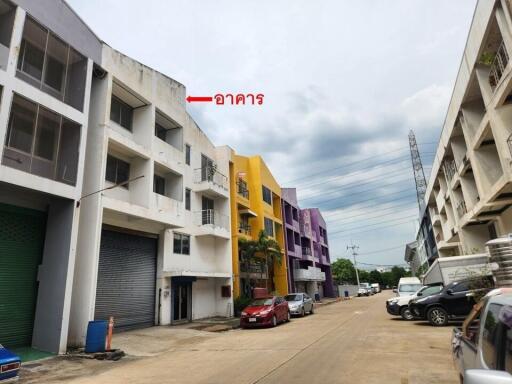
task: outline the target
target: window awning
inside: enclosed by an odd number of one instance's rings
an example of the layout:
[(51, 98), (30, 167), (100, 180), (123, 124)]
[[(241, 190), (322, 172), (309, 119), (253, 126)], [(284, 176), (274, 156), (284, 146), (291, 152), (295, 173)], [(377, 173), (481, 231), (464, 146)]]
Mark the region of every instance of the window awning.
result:
[(240, 211), (239, 209), (239, 214), (242, 215), (246, 215), (255, 217), (259, 216), (255, 212), (249, 209), (241, 209)]

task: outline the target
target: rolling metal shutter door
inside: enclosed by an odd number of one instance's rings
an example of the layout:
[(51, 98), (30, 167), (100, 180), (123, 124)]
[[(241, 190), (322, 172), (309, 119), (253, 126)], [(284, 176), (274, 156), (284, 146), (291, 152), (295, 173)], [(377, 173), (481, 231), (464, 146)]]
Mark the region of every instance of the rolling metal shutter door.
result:
[(46, 214), (42, 212), (0, 204), (0, 343), (7, 347), (31, 346), (38, 285), (37, 280), (38, 267), (42, 260), (45, 232)]
[(95, 309), (95, 320), (108, 320), (110, 316), (114, 316), (115, 330), (124, 330), (148, 327), (154, 325), (155, 309), (156, 269), (157, 239), (106, 230), (102, 230)]

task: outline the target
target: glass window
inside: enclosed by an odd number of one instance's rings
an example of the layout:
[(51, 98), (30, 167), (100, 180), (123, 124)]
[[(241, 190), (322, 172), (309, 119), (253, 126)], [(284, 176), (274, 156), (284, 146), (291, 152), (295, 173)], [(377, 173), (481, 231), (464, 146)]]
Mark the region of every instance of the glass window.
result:
[(452, 289), (452, 290), (454, 293), (458, 292), (462, 292), (470, 290), (469, 289), (469, 283), (467, 282), (463, 282), (456, 284)]
[(155, 123), (155, 136), (159, 138), (164, 141), (166, 141), (166, 139), (167, 129), (157, 123)]
[(423, 296), (427, 296), (438, 293), (444, 288), (440, 285), (438, 286), (430, 286), (421, 291)]
[(190, 211), (191, 209), (191, 190), (187, 188), (185, 190), (185, 209)]
[(54, 156), (55, 156), (58, 143), (59, 130), (60, 124), (60, 116), (44, 108), (40, 108), (38, 118), (34, 154), (37, 156), (50, 161), (54, 161)]
[(88, 59), (79, 53), (59, 38), (28, 16), (25, 23), (17, 66), (17, 76), (27, 82), (73, 107), (82, 111), (84, 98)]
[(68, 46), (61, 40), (52, 34), (50, 33), (48, 37), (48, 40), (46, 52), (46, 59), (44, 83), (52, 89), (52, 91), (56, 91), (56, 96), (59, 97), (64, 93), (64, 85), (68, 54)]
[[(507, 372), (512, 374), (512, 328), (508, 325), (503, 324), (504, 330), (505, 335), (506, 333), (505, 343), (504, 360), (504, 368)], [(501, 311), (505, 311), (508, 319), (512, 310), (512, 306), (503, 306)], [(503, 315), (499, 317), (504, 317)]]
[(273, 237), (274, 235), (274, 224), (272, 220), (268, 218), (265, 217), (264, 220), (264, 225), (265, 233), (269, 236)]
[(115, 96), (112, 96), (111, 105), (110, 120), (115, 122), (130, 131), (132, 130), (132, 122), (133, 108)]
[(31, 154), (32, 152), (32, 144), (37, 112), (37, 105), (21, 97), (14, 95), (8, 129), (8, 133), (6, 137), (6, 146), (12, 148)]
[(79, 158), (79, 150), (81, 129), (80, 125), (63, 117), (62, 122), (59, 150), (57, 169), (57, 180), (74, 185), (77, 179), (78, 162)]
[(156, 193), (161, 195), (165, 195), (165, 178), (158, 175), (154, 175), (154, 182), (153, 191)]
[(264, 186), (262, 186), (263, 202), (264, 200), (267, 204), (272, 205), (272, 194), (271, 190)]
[(27, 17), (25, 23), (22, 42), (20, 47), (20, 51), (18, 63), (18, 70), (19, 70), (36, 80), (40, 81), (42, 78), (42, 74), (44, 62), (44, 55), (48, 33), (47, 30), (42, 27), (29, 17)]
[(0, 44), (6, 47), (10, 47), (11, 38), (13, 27), (15, 15), (16, 7), (12, 5), (9, 1), (0, 0)]
[(173, 252), (177, 254), (181, 254), (188, 255), (190, 254), (190, 236), (188, 235), (178, 233), (174, 233), (173, 248)]
[(187, 144), (185, 146), (185, 163), (188, 165), (192, 164), (191, 163), (191, 146)]
[[(107, 155), (107, 161), (106, 174), (105, 179), (115, 184), (119, 184), (129, 180), (130, 164), (113, 156)], [(128, 189), (128, 183), (121, 186)]]
[(497, 369), (497, 354), (500, 337), (500, 324), (498, 316), (502, 306), (497, 304), (490, 304), (488, 310), (485, 320), (481, 343), (482, 347), (482, 354), (485, 363), (489, 369)]

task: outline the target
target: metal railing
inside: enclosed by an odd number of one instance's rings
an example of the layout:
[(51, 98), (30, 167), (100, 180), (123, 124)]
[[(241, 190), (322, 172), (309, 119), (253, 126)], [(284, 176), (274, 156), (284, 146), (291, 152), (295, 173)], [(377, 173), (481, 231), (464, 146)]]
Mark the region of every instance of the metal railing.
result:
[(204, 209), (206, 210), (196, 211), (195, 214), (195, 221), (196, 225), (203, 226), (211, 226), (223, 228), (228, 230), (229, 224), (229, 217), (213, 209)]
[(311, 256), (312, 254), (311, 248), (307, 247), (302, 247), (302, 254), (307, 256)]
[(218, 172), (215, 166), (205, 166), (207, 167), (198, 168), (194, 170), (194, 179), (195, 183), (209, 182), (222, 188), (228, 190), (228, 178), (224, 175), (222, 173)]
[(455, 162), (456, 161), (452, 159), (450, 160), (446, 160), (443, 164), (444, 171), (448, 181), (451, 181), (453, 177), (457, 172), (457, 166)]
[(246, 183), (237, 182), (236, 184), (237, 186), (237, 192), (238, 194), (246, 199), (249, 199), (249, 191)]
[(247, 235), (251, 235), (251, 226), (247, 224), (248, 225), (243, 224), (239, 224), (238, 230), (240, 234), (241, 233)]
[(461, 200), (457, 205), (456, 209), (459, 216), (461, 218), (467, 213), (467, 209), (466, 204), (464, 200)]
[(495, 90), (501, 79), (509, 60), (509, 56), (503, 41), (502, 41), (499, 46), (490, 68), (489, 79), (489, 83), (493, 91)]
[(242, 262), (240, 265), (240, 272), (249, 273), (256, 273), (264, 275), (266, 275), (267, 271), (267, 267), (265, 264), (261, 263), (252, 263), (248, 264)]

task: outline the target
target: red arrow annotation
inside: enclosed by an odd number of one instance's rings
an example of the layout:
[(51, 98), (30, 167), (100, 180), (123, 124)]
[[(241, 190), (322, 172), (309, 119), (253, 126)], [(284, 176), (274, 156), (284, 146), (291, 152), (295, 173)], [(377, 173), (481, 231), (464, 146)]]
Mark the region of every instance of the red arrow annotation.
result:
[(214, 99), (212, 97), (206, 96), (187, 96), (186, 100), (190, 103), (193, 102), (210, 102)]
[(231, 93), (224, 94), (220, 94), (220, 93), (213, 96), (187, 96), (186, 100), (188, 103), (197, 102), (212, 102), (214, 101), (216, 105), (225, 105), (225, 103), (228, 105), (262, 105), (264, 98), (264, 94), (259, 93), (255, 94), (250, 93), (246, 94), (241, 93), (237, 94), (229, 94)]

